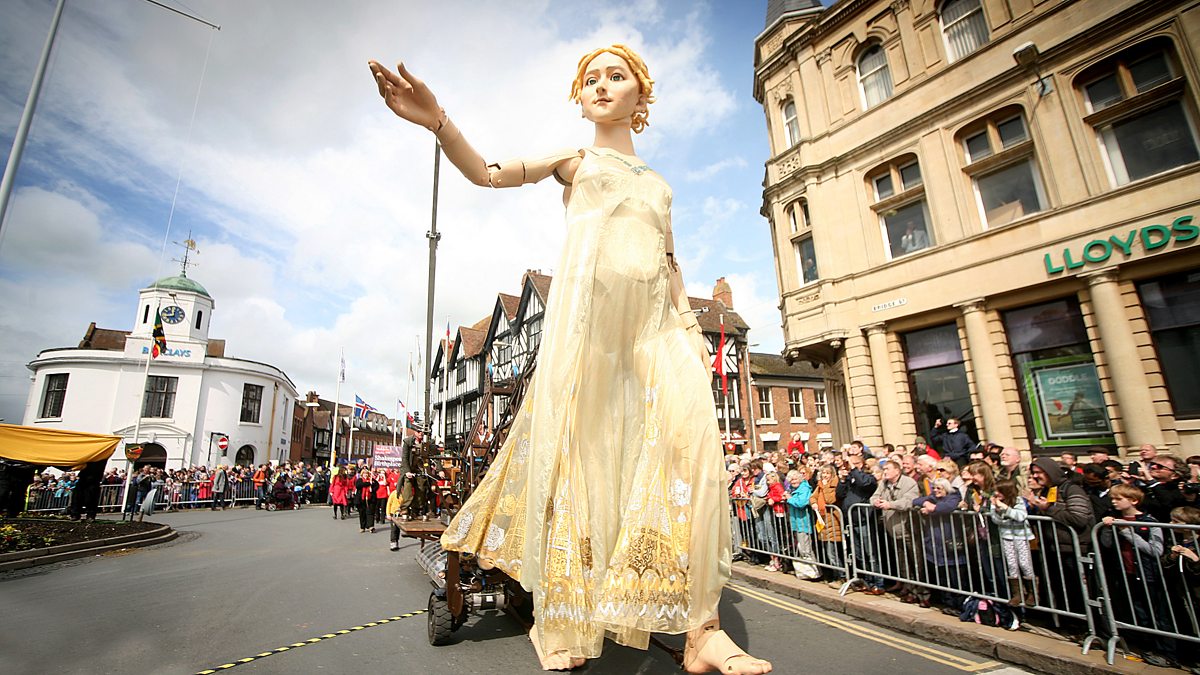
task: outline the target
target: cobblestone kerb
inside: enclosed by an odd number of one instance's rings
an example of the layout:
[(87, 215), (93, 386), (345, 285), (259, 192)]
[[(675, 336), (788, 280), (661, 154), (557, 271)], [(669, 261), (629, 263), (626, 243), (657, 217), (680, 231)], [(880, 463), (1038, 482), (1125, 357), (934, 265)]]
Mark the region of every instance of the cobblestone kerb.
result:
[(11, 571), (73, 559), (125, 548), (143, 547), (168, 542), (176, 538), (179, 534), (168, 525), (164, 524), (153, 529), (142, 532), (101, 539), (0, 554), (0, 572)]
[(732, 567), (733, 580), (795, 598), (833, 612), (840, 613), (884, 627), (918, 636), (924, 639), (1055, 675), (1109, 675), (1113, 673), (1142, 674), (1181, 672), (1155, 668), (1144, 663), (1122, 659), (1120, 653), (1113, 666), (1105, 663), (1103, 645), (1096, 645), (1085, 655), (1078, 644), (1022, 631), (1011, 632), (960, 621), (939, 612), (903, 604), (889, 599), (856, 593), (839, 596), (838, 591), (825, 584), (802, 581), (791, 575), (765, 571), (760, 567), (736, 562)]

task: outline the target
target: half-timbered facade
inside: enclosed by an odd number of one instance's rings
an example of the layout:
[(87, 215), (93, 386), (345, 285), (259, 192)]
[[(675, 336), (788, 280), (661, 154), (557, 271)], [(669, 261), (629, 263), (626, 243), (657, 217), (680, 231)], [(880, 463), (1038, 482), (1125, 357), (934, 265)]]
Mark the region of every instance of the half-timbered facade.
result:
[[(434, 357), (431, 374), (435, 399), (433, 433), (437, 440), (449, 439), (452, 448), (459, 440), (476, 445), (486, 445), (498, 416), (505, 411), (515, 378), (532, 364), (541, 339), (544, 313), (552, 281), (552, 277), (533, 271), (523, 274), (520, 295), (497, 294), (491, 316), (469, 328), (461, 327), (449, 345), (443, 342)], [(713, 299), (689, 298), (705, 337), (710, 354), (714, 354), (712, 389), (715, 410), (729, 451), (740, 450), (750, 437), (744, 412), (747, 408), (748, 369), (746, 365), (749, 328), (732, 307), (732, 292), (722, 278), (715, 287)], [(724, 392), (715, 354), (719, 347), (725, 380)], [(442, 367), (446, 352), (450, 355), (448, 368)], [(446, 413), (443, 437), (443, 409)], [(725, 338), (722, 345), (722, 324)]]

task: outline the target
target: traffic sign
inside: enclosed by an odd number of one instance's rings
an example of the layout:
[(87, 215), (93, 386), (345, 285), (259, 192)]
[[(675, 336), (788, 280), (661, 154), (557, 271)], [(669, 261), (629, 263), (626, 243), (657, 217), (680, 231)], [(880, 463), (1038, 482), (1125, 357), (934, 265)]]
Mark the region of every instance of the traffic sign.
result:
[(218, 448), (223, 452), (227, 450), (229, 446), (229, 440), (227, 436), (222, 436), (218, 439), (217, 444)]

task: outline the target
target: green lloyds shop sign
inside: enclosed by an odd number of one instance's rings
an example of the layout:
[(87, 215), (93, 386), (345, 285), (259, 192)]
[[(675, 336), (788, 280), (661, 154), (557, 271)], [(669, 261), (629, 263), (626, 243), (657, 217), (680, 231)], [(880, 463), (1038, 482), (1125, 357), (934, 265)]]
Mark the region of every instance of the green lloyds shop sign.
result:
[(1123, 235), (1114, 234), (1106, 238), (1097, 238), (1078, 248), (1063, 248), (1056, 261), (1054, 253), (1044, 253), (1044, 263), (1047, 274), (1051, 275), (1081, 268), (1089, 264), (1097, 264), (1107, 262), (1116, 251), (1128, 258), (1133, 255), (1134, 250), (1139, 247), (1148, 252), (1165, 247), (1173, 241), (1177, 244), (1194, 240), (1200, 235), (1200, 226), (1193, 225), (1193, 216), (1185, 215), (1177, 218), (1169, 225), (1151, 224), (1138, 229), (1132, 229)]

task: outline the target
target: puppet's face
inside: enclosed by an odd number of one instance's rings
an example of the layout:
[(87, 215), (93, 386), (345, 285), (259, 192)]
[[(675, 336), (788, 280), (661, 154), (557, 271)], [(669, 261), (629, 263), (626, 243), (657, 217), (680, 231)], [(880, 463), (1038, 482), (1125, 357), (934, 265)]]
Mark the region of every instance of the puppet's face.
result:
[(622, 58), (610, 52), (603, 52), (594, 58), (586, 67), (580, 99), (585, 117), (591, 121), (601, 123), (629, 122), (636, 111), (647, 107), (638, 82), (627, 62)]

